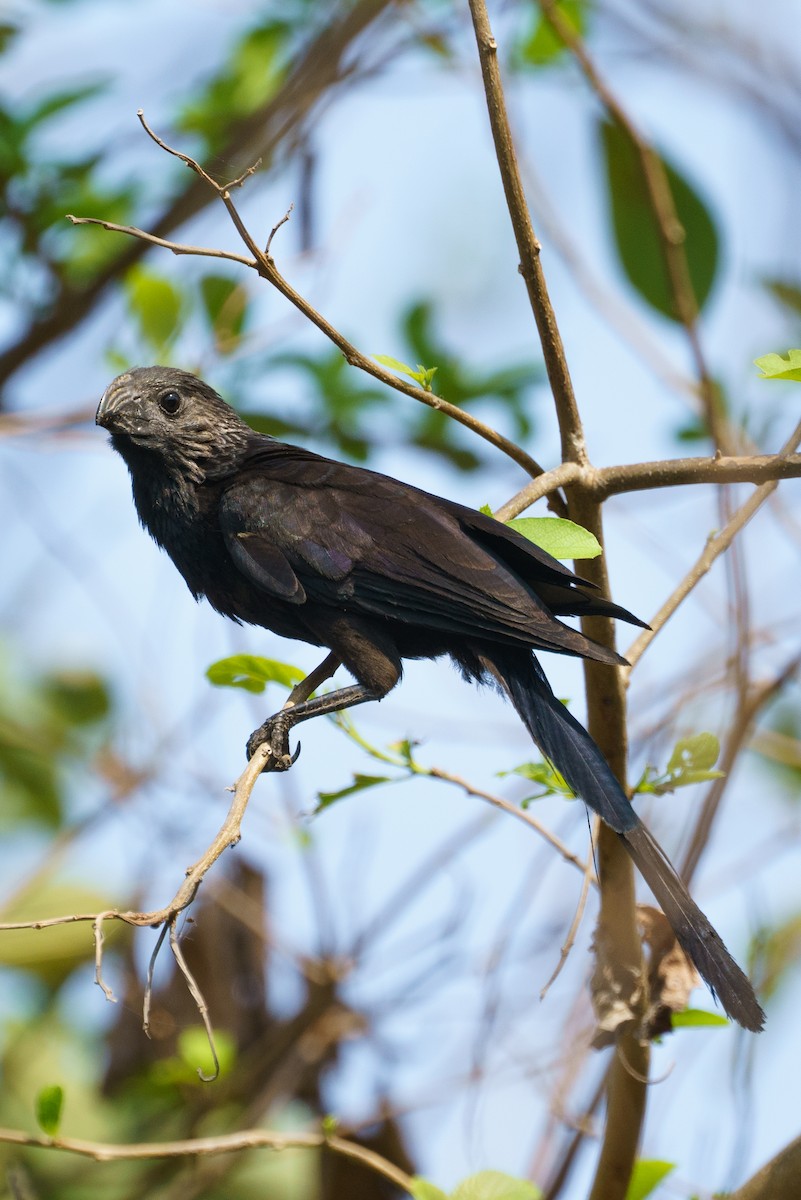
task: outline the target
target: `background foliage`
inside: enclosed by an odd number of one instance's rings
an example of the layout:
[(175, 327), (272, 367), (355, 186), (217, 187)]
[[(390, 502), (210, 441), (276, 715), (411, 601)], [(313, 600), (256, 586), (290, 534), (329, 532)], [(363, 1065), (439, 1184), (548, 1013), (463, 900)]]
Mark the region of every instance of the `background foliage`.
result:
[[(284, 274), (366, 352), (435, 371), (430, 386), (501, 430), (548, 466), (558, 460), (558, 440), (493, 161), (466, 7), (442, 2), (252, 3), (240, 7), (40, 1), (11, 7), (2, 27), (0, 383), (0, 492), (5, 543), (0, 660), (3, 922), (125, 905), (156, 906), (214, 832), (248, 732), (284, 694), (272, 679), (261, 696), (209, 687), (208, 665), (238, 652), (311, 668), (315, 656), (195, 610), (178, 577), (136, 528), (123, 470), (88, 423), (107, 380), (131, 363), (167, 362), (201, 371), (261, 429), (473, 503), (498, 506), (526, 482), (517, 466), (449, 420), (361, 376), (277, 296), (232, 264), (172, 256), (64, 219), (69, 212), (137, 225), (183, 241), (230, 248), (232, 232), (197, 179), (141, 136), (134, 109), (224, 179), (263, 159), (240, 198), (249, 227), (263, 236), (295, 204), (272, 248)], [(350, 723), (308, 729), (298, 768), (258, 789), (242, 844), (208, 885), (185, 930), (185, 951), (210, 1005), (225, 1068), (217, 1085), (197, 1081), (206, 1047), (185, 987), (158, 964), (151, 1042), (141, 1032), (142, 979), (154, 937), (115, 930), (106, 970), (121, 1003), (108, 1006), (92, 983), (92, 939), (84, 926), (0, 934), (3, 1087), (0, 1125), (119, 1142), (175, 1139), (253, 1126), (302, 1130), (334, 1112), (340, 1127), (426, 1182), (419, 1195), (432, 1200), (483, 1169), (499, 1169), (453, 1196), (585, 1196), (592, 1165), (603, 1057), (589, 1051), (589, 914), (563, 973), (540, 1004), (578, 901), (582, 877), (510, 819), (492, 814), (431, 768), (521, 803), (545, 782), (529, 809), (585, 857), (585, 816), (541, 771), (514, 720), (494, 697), (470, 693), (440, 665), (414, 665), (398, 694)], [(598, 464), (712, 452), (715, 431), (735, 453), (774, 452), (798, 417), (793, 383), (760, 383), (752, 358), (799, 343), (798, 213), (801, 66), (778, 0), (762, 6), (647, 0), (562, 5), (627, 112), (661, 156), (683, 227), (713, 408), (704, 407), (697, 360), (667, 288), (651, 212), (633, 172), (630, 134), (607, 116), (533, 3), (518, 0), (493, 11), (524, 175), (593, 455)], [(725, 749), (726, 798), (694, 890), (769, 999), (769, 1030), (757, 1041), (729, 1029), (683, 1029), (656, 1051), (654, 1091), (634, 1196), (703, 1194), (738, 1182), (798, 1132), (797, 1042), (799, 705), (791, 680), (743, 727), (743, 702), (753, 681), (771, 683), (797, 653), (798, 484), (790, 481), (662, 636), (632, 680), (632, 779), (643, 778), (647, 819), (681, 861), (714, 779), (673, 794), (683, 738), (712, 729)], [(102, 1164), (4, 1146), (5, 1195), (366, 1197), (397, 1194), (357, 1165), (319, 1151), (253, 1152), (186, 1165), (151, 1161)], [(616, 599), (648, 619), (726, 515), (710, 488), (620, 498), (610, 506), (607, 553)], [(578, 671), (554, 662), (548, 673), (580, 712)]]

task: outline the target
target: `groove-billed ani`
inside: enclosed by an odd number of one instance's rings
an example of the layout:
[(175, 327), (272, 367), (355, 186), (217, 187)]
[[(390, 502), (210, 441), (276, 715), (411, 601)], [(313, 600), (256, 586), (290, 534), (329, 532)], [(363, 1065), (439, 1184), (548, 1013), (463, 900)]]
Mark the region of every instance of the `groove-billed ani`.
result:
[(376, 473), (340, 463), (253, 432), (208, 385), (191, 375), (165, 366), (132, 370), (118, 377), (105, 391), (96, 418), (129, 468), (139, 520), (172, 559), (196, 598), (203, 596), (223, 615), (331, 650), (313, 678), (314, 686), (344, 663), (358, 684), (310, 700), (311, 686), (299, 691), (298, 703), (254, 732), (247, 747), (250, 755), (266, 739), (279, 760), (286, 750), (288, 729), (303, 719), (385, 696), (400, 679), (403, 659), (450, 656), (468, 680), (495, 682), (507, 694), (537, 745), (573, 788), (619, 836), (662, 907), (685, 951), (733, 1019), (752, 1031), (762, 1028), (764, 1016), (748, 981), (636, 813), (592, 738), (553, 694), (533, 651), (548, 650), (617, 665), (621, 657), (559, 621), (561, 616), (608, 615), (639, 623), (546, 553), (494, 519)]

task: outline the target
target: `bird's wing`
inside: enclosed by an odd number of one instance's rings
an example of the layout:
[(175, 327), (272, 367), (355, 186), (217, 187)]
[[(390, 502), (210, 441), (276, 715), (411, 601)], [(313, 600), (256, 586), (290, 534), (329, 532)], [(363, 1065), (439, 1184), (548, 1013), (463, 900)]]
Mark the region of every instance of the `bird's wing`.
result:
[[(587, 654), (587, 639), (555, 619), (530, 586), (466, 526), (472, 512), (381, 475), (330, 461), (296, 448), (274, 446), (265, 450), (236, 477), (223, 496), (220, 513), (221, 527), (235, 565), (262, 591), (292, 603), (319, 602), (365, 616), (376, 616), (468, 636), (498, 637), (545, 649)], [(542, 552), (539, 570), (544, 580), (573, 580), (571, 572)]]

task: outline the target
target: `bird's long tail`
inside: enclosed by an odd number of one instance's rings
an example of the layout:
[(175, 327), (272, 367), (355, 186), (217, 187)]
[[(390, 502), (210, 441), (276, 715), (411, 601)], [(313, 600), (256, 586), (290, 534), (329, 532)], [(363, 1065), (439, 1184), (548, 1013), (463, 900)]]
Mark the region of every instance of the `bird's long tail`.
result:
[(538, 747), (568, 782), (571, 788), (616, 832), (662, 908), (680, 944), (730, 1017), (748, 1030), (757, 1031), (763, 1027), (765, 1017), (749, 981), (725, 947), (723, 941), (693, 899), (655, 839), (640, 820), (594, 740), (553, 693), (534, 655), (486, 655), (482, 658), (502, 684)]

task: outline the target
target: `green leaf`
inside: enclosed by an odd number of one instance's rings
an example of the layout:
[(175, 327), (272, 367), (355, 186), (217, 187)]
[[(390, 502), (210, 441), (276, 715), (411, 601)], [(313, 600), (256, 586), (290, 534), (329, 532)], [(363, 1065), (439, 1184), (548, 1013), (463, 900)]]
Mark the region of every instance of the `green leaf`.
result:
[(530, 1181), (516, 1178), (498, 1171), (485, 1170), (471, 1176), (459, 1183), (452, 1194), (452, 1200), (538, 1200), (543, 1193)]
[(60, 1125), (64, 1098), (63, 1088), (59, 1085), (53, 1085), (42, 1088), (36, 1098), (36, 1103), (35, 1107), (37, 1123), (44, 1133), (51, 1137), (56, 1136)]
[(587, 559), (596, 557), (602, 553), (602, 548), (593, 534), (589, 531), (567, 519), (552, 517), (542, 518), (519, 518), (508, 521), (506, 525), (537, 545), (557, 559)]
[(786, 359), (774, 352), (754, 360), (762, 372), (761, 378), (801, 381), (801, 349), (790, 349)]
[(182, 323), (182, 299), (178, 291), (166, 280), (140, 267), (134, 267), (127, 273), (126, 288), (130, 310), (138, 322), (141, 334), (154, 350), (162, 352), (176, 335)]
[(216, 661), (206, 669), (206, 677), (214, 686), (241, 688), (253, 693), (262, 693), (268, 683), (275, 682), (290, 690), (305, 677), (302, 671), (291, 665), (257, 656), (245, 654), (239, 654)]
[[(615, 122), (603, 121), (599, 129), (605, 164), (615, 245), (623, 268), (631, 284), (652, 307), (673, 320), (679, 320), (668, 278), (659, 228), (648, 196), (637, 150), (627, 132)], [(712, 215), (693, 187), (670, 163), (662, 159), (679, 222), (682, 226), (689, 278), (698, 312), (702, 310), (711, 292), (716, 276), (719, 253), (717, 230)]]
[(664, 774), (660, 775), (651, 767), (647, 768), (634, 790), (639, 793), (662, 794), (673, 791), (678, 788), (723, 777), (724, 772), (713, 769), (720, 752), (719, 740), (713, 733), (703, 732), (680, 740), (676, 743)]
[(318, 801), (315, 813), (319, 812), (340, 800), (346, 797), (375, 786), (393, 781), (391, 777), (383, 776), (377, 776), (355, 773), (351, 784), (337, 791), (329, 792), (319, 792), (317, 797)]
[(635, 1164), (626, 1194), (626, 1200), (644, 1200), (654, 1191), (661, 1181), (675, 1169), (675, 1164), (670, 1162), (658, 1160), (638, 1160)]
[(448, 1200), (446, 1193), (432, 1183), (420, 1177), (414, 1177), (412, 1183), (411, 1194), (415, 1200)]
[(373, 355), (374, 360), (391, 369), (400, 373), (410, 376), (413, 374), (412, 368), (407, 364), (399, 360), (387, 355)]
[(248, 306), (248, 294), (245, 288), (227, 276), (208, 274), (200, 279), (200, 292), (204, 313), (213, 332), (217, 351), (222, 354), (228, 354), (235, 350), (240, 342), (246, 319)]
[(719, 1027), (728, 1027), (730, 1023), (727, 1018), (718, 1013), (704, 1010), (690, 1009), (671, 1013), (672, 1028)]
[(399, 360), (387, 355), (373, 355), (374, 360), (391, 369), (409, 377), (427, 391), (432, 391), (433, 378), (437, 371), (437, 367), (427, 368), (418, 362), (416, 370)]
[[(564, 44), (541, 14), (538, 14), (533, 30), (520, 47), (519, 56), (524, 63), (539, 66), (550, 65), (565, 55), (566, 49)], [(554, 6), (573, 32), (581, 36), (585, 33), (588, 5), (587, 0), (562, 0)]]
[(525, 763), (508, 771), (502, 771), (498, 773), (499, 777), (506, 777), (510, 775), (516, 775), (539, 785), (541, 790), (521, 801), (521, 807), (527, 808), (531, 801), (541, 799), (551, 795), (560, 795), (570, 799), (575, 798), (575, 793), (561, 774), (546, 759), (538, 762)]

